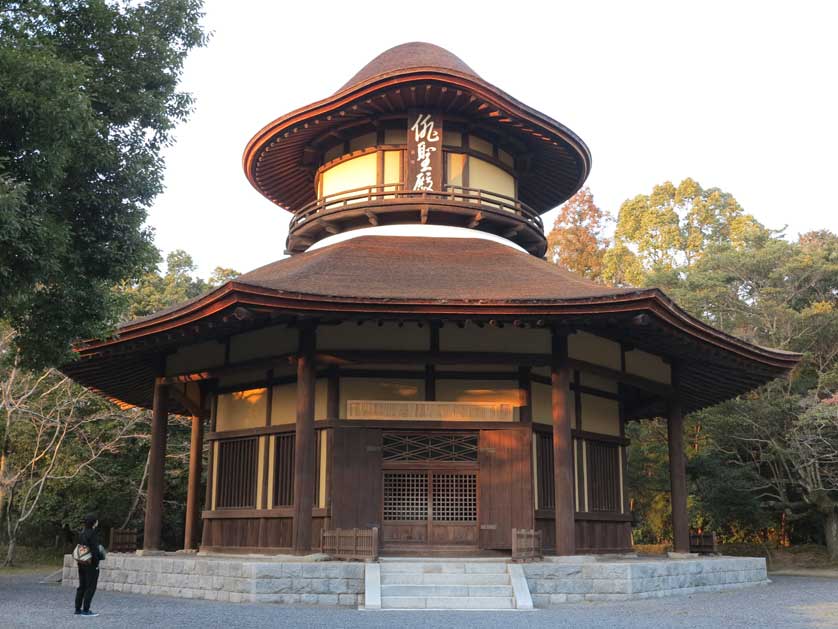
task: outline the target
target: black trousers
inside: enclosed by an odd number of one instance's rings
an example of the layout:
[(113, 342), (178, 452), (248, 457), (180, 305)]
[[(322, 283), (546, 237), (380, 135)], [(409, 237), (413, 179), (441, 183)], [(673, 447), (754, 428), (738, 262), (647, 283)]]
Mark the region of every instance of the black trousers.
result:
[(99, 568), (92, 566), (78, 566), (79, 578), (79, 585), (76, 592), (75, 603), (75, 607), (76, 611), (82, 610), (86, 612), (90, 610), (91, 601), (95, 593), (97, 585), (99, 573)]

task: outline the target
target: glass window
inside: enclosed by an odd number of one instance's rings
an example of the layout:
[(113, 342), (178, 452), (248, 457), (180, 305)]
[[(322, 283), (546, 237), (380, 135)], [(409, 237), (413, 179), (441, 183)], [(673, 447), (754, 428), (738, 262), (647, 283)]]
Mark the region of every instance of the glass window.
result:
[(511, 175), (499, 167), (483, 160), (472, 157), (469, 160), (469, 188), (479, 189), (500, 194), (515, 199), (515, 180)]
[(461, 153), (445, 152), (446, 162), (446, 185), (461, 187), (465, 186), (464, 177), (466, 162), (466, 155)]
[(402, 164), (402, 151), (384, 151), (384, 163), (383, 184), (397, 184), (402, 182), (401, 164)]
[(510, 406), (516, 408), (522, 405), (522, 394), (517, 382), (500, 380), (439, 379), (436, 384), (436, 397), (438, 401), (446, 401), (464, 403), (497, 404)]
[(267, 388), (257, 388), (218, 395), (218, 400), (216, 420), (216, 431), (239, 430), (264, 426), (266, 421), (267, 405)]
[(322, 197), (333, 195), (353, 189), (377, 185), (377, 153), (371, 153), (366, 155), (342, 162), (322, 173)]
[(342, 377), (340, 383), (340, 394), (341, 418), (346, 418), (346, 401), (351, 400), (406, 401), (419, 401), (424, 400), (425, 394), (424, 380), (418, 379), (398, 379)]
[[(272, 396), (271, 425), (291, 424), (296, 422), (296, 397), (297, 387), (296, 382), (273, 386)], [(318, 378), (315, 384), (315, 420), (321, 420), (326, 418), (327, 397), (328, 386), (326, 378)]]

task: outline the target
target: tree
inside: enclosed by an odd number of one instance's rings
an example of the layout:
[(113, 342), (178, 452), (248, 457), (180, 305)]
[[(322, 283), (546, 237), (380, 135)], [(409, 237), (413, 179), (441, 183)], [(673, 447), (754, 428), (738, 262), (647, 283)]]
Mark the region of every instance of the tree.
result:
[[(695, 436), (694, 447), (686, 447), (692, 486), (693, 523), (712, 527), (730, 539), (740, 541), (761, 536), (760, 529), (789, 525), (793, 532), (819, 521), (820, 534), (813, 538), (826, 541), (833, 558), (838, 550), (838, 486), (835, 479), (838, 450), (838, 309), (838, 236), (827, 231), (812, 232), (791, 243), (764, 229), (747, 232), (736, 242), (709, 243), (689, 267), (658, 268), (645, 271), (643, 283), (659, 286), (694, 315), (726, 331), (757, 344), (801, 352), (804, 358), (789, 380), (773, 382), (750, 394), (688, 416), (684, 433)], [(643, 443), (651, 435), (650, 422), (632, 428), (634, 438), (628, 475), (639, 505), (648, 512), (659, 494), (635, 470), (649, 466), (666, 466), (665, 458)]]
[(160, 150), (172, 141), (171, 130), (191, 112), (192, 97), (176, 90), (187, 53), (207, 40), (200, 26), (201, 0), (149, 0), (143, 3), (70, 0), (23, 0), (0, 5), (0, 318), (12, 326), (21, 367), (38, 368), (67, 359), (71, 339), (103, 335), (118, 318), (119, 304), (111, 290), (114, 284), (139, 277), (157, 261), (151, 231), (144, 224), (149, 205), (162, 188), (163, 163)]
[(594, 203), (593, 196), (589, 188), (585, 187), (563, 204), (548, 236), (548, 259), (560, 266), (594, 280), (600, 280), (603, 273), (603, 259), (610, 241), (603, 236), (609, 216)]
[[(78, 386), (53, 369), (34, 371), (22, 368), (13, 340), (14, 331), (0, 324), (0, 387), (0, 525), (0, 538), (5, 533), (9, 546), (6, 561), (13, 561), (16, 541), (23, 530), (30, 537), (40, 531), (73, 530), (86, 511), (97, 510), (104, 526), (140, 526), (145, 505), (150, 427), (150, 412), (138, 409), (122, 410), (93, 393)], [(128, 307), (123, 311), (127, 317), (139, 316), (197, 297), (221, 282), (238, 275), (236, 270), (217, 268), (209, 281), (197, 277), (192, 257), (181, 249), (168, 254), (166, 273), (149, 273), (133, 284), (120, 286), (119, 297)], [(164, 522), (164, 538), (170, 546), (178, 544), (182, 532), (191, 427), (189, 418), (170, 418), (167, 452), (167, 507)]]
[[(35, 516), (42, 498), (49, 493), (51, 483), (73, 479), (86, 472), (95, 471), (95, 463), (105, 454), (118, 452), (143, 413), (137, 410), (120, 412), (117, 408), (74, 383), (53, 369), (37, 374), (26, 372), (14, 363), (4, 374), (0, 394), (0, 444), (0, 513), (5, 521), (8, 546), (4, 565), (13, 564), (18, 536), (22, 527)], [(6, 331), (0, 341), (0, 352), (8, 351), (14, 333)]]
[(704, 189), (696, 182), (689, 178), (682, 181), (677, 187), (670, 182), (655, 186), (650, 195), (637, 195), (620, 206), (615, 234), (615, 248), (622, 246), (631, 250), (645, 271), (658, 271), (679, 268), (688, 269), (699, 260), (707, 249), (714, 245), (732, 244), (736, 246), (766, 230), (751, 216), (746, 214), (733, 196), (716, 188)]
[(236, 270), (220, 267), (216, 267), (208, 281), (195, 276), (196, 266), (191, 255), (182, 250), (174, 250), (166, 256), (166, 272), (162, 275), (155, 271), (149, 272), (137, 281), (122, 284), (121, 291), (127, 307), (127, 318), (134, 318), (148, 315), (166, 308), (200, 296), (212, 289), (240, 275)]

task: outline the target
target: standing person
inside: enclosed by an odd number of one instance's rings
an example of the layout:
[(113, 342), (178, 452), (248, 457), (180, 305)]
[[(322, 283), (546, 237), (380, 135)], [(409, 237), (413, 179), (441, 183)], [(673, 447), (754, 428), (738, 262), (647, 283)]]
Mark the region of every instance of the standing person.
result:
[(76, 592), (75, 603), (75, 614), (86, 616), (99, 616), (90, 610), (91, 601), (96, 591), (99, 573), (99, 562), (101, 558), (100, 544), (98, 532), (98, 518), (93, 514), (88, 514), (83, 519), (84, 527), (80, 535), (79, 544), (87, 547), (91, 553), (90, 564), (78, 564), (79, 580), (79, 585)]

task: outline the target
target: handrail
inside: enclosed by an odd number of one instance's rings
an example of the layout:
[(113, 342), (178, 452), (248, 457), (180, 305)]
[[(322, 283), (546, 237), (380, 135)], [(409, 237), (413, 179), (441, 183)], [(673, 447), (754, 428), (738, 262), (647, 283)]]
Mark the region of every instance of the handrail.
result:
[(444, 190), (416, 191), (405, 188), (404, 183), (400, 183), (378, 184), (350, 189), (322, 197), (304, 206), (292, 218), (289, 227), (289, 232), (293, 232), (296, 228), (312, 219), (318, 214), (351, 207), (364, 202), (370, 203), (383, 200), (402, 199), (414, 199), (450, 201), (474, 204), (482, 209), (502, 209), (518, 216), (543, 231), (543, 223), (540, 215), (523, 202), (503, 194), (482, 189), (446, 185)]

